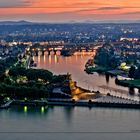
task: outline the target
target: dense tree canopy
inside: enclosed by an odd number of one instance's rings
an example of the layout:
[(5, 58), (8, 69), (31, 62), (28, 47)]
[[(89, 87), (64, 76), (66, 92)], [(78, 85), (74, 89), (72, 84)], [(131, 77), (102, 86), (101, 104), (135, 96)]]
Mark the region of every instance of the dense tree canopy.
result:
[(1, 93), (2, 93), (6, 96), (13, 98), (15, 98), (22, 99), (26, 97), (30, 98), (35, 99), (41, 98), (48, 97), (48, 91), (47, 89), (43, 87), (39, 88), (35, 86), (31, 87), (25, 86), (19, 84), (15, 85), (10, 85), (3, 83), (1, 84), (0, 85), (0, 89)]
[(131, 78), (138, 79), (140, 79), (140, 64), (136, 70), (136, 67), (135, 66), (131, 66), (131, 68), (130, 68), (128, 76)]
[(110, 51), (109, 51), (105, 48), (100, 48), (97, 53), (95, 57), (95, 62), (97, 65), (109, 68), (116, 68), (118, 65), (118, 61), (115, 57), (115, 56), (111, 54), (114, 52)]
[(2, 76), (6, 69), (7, 69), (15, 63), (17, 62), (17, 58), (15, 57), (9, 57), (3, 60), (0, 60), (0, 76)]
[(53, 76), (52, 72), (48, 71), (49, 70), (37, 69), (28, 69), (21, 67), (12, 67), (14, 68), (10, 69), (9, 74), (11, 76), (17, 77), (18, 76), (26, 76), (30, 82), (32, 80), (38, 81), (36, 80), (41, 79), (47, 82), (52, 80)]

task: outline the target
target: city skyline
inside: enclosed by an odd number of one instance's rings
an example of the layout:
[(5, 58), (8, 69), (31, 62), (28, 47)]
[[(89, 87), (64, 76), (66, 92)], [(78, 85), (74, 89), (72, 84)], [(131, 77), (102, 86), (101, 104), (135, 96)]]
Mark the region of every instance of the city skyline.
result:
[(106, 1), (100, 0), (101, 1), (93, 0), (95, 1), (89, 0), (73, 0), (69, 1), (63, 0), (54, 1), (48, 0), (15, 0), (11, 2), (8, 1), (10, 0), (0, 0), (0, 21), (11, 20), (25, 20), (43, 22), (61, 22), (78, 21), (82, 22), (83, 21), (108, 21), (113, 20), (111, 21), (124, 20), (139, 20), (140, 14), (140, 1), (138, 0), (131, 1), (125, 0), (116, 0), (112, 1), (110, 0)]

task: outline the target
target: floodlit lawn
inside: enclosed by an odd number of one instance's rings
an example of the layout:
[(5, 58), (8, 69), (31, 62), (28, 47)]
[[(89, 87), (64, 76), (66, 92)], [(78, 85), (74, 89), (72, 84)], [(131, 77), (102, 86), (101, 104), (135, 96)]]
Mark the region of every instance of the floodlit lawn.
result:
[(140, 86), (140, 79), (136, 79), (138, 80), (124, 80), (123, 82), (128, 84), (131, 85)]
[(86, 71), (89, 72), (106, 72), (107, 70), (107, 68), (98, 66), (99, 67), (90, 67), (86, 68)]

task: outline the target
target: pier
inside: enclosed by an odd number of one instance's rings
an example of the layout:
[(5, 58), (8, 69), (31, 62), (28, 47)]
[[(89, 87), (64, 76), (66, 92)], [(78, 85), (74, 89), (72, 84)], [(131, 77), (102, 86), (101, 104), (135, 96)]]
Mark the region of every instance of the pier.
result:
[(0, 107), (2, 109), (10, 107), (14, 105), (19, 106), (30, 106), (34, 107), (41, 106), (46, 106), (50, 105), (57, 106), (73, 106), (90, 107), (99, 107), (116, 108), (127, 108), (140, 109), (140, 102), (138, 101), (129, 99), (129, 100), (124, 98), (109, 96), (104, 96), (99, 98), (88, 100), (80, 100), (68, 99), (52, 98), (48, 98), (48, 99), (43, 101), (39, 100), (27, 101), (15, 100), (11, 100), (9, 101), (5, 104)]
[(69, 106), (78, 106), (93, 107), (101, 107), (114, 108), (112, 107), (119, 108), (129, 108), (140, 109), (140, 105), (139, 101), (123, 98), (112, 96), (104, 96), (99, 98), (88, 100), (77, 100), (77, 101), (73, 99), (72, 100), (70, 99), (48, 99), (48, 103), (46, 104), (50, 105), (54, 105)]

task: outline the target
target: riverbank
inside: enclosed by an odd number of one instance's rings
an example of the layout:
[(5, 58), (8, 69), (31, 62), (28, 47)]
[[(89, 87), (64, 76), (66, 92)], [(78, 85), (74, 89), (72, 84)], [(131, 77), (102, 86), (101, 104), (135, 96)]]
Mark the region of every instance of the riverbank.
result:
[[(6, 106), (5, 109), (12, 107), (13, 106), (28, 106), (32, 107), (47, 106), (69, 106), (73, 107), (73, 106), (90, 107), (98, 107), (115, 108), (125, 108), (136, 109), (140, 109), (140, 105), (139, 101), (134, 100), (130, 99), (122, 98), (123, 97), (118, 97), (110, 95), (108, 95), (100, 98), (89, 100), (79, 100), (77, 101), (73, 99), (62, 99), (52, 98), (48, 98), (48, 99), (43, 101), (39, 100), (26, 101), (18, 100), (13, 100), (9, 101), (8, 106)], [(4, 108), (2, 108), (0, 109), (4, 109)]]
[(99, 107), (114, 108), (125, 108), (136, 109), (140, 109), (140, 105), (139, 102), (129, 103), (117, 102), (119, 103), (111, 102), (100, 102), (92, 100), (86, 101), (64, 101), (52, 100), (48, 102), (48, 105), (63, 106), (74, 106), (89, 107)]
[(92, 66), (94, 65), (86, 67), (85, 66), (85, 70), (84, 71), (88, 74), (93, 74), (94, 72), (106, 74), (113, 76), (115, 76), (115, 77), (119, 75), (119, 76), (128, 77), (128, 73), (124, 71), (117, 69), (113, 69), (100, 66)]
[(140, 79), (134, 80), (122, 80), (116, 79), (115, 83), (116, 81), (116, 84), (123, 86), (132, 88), (136, 88), (140, 89)]
[(86, 67), (84, 71), (88, 74), (93, 74), (95, 72), (101, 73), (105, 73), (110, 69), (104, 68), (106, 67), (94, 66), (90, 66)]
[(140, 110), (140, 107), (139, 100), (135, 100), (128, 97), (126, 98), (119, 96), (115, 96), (110, 94), (106, 95), (101, 94), (103, 95), (102, 96), (90, 99), (91, 100), (82, 100), (66, 99), (48, 99), (48, 105), (59, 105), (66, 106), (64, 105), (73, 106), (78, 106), (95, 107), (105, 107), (114, 108), (112, 107), (121, 108), (139, 108)]

